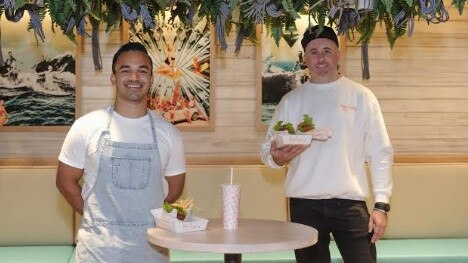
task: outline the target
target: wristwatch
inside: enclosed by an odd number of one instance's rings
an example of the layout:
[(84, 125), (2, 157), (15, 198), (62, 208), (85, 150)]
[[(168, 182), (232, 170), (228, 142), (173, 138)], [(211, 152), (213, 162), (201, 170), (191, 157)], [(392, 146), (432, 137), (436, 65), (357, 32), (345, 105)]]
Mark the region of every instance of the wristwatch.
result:
[(374, 211), (375, 210), (387, 213), (390, 211), (390, 204), (381, 202), (376, 202), (374, 207)]

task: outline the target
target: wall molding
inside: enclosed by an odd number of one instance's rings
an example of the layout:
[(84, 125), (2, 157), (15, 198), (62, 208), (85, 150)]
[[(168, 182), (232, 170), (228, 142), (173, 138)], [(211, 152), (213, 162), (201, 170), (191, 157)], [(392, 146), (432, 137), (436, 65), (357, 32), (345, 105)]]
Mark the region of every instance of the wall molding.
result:
[[(256, 165), (263, 165), (259, 156), (238, 156), (234, 157), (230, 156), (221, 157), (203, 156), (187, 156), (187, 166), (194, 166), (204, 165), (217, 166), (233, 166)], [(445, 164), (464, 163), (468, 163), (468, 155), (395, 155), (394, 160), (395, 164), (427, 164), (438, 163)], [(55, 158), (0, 158), (0, 167), (4, 168), (8, 166), (21, 167), (54, 166), (58, 166), (58, 160)]]

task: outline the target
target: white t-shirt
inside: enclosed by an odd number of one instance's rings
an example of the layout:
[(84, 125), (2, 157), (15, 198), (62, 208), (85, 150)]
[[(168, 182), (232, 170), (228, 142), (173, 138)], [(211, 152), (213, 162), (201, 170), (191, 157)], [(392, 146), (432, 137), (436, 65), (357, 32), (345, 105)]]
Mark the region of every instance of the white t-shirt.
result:
[(273, 127), (277, 121), (291, 122), (295, 128), (302, 120), (304, 114), (310, 114), (317, 128), (332, 129), (332, 137), (325, 141), (313, 141), (310, 147), (290, 162), (285, 185), (286, 196), (293, 197), (320, 199), (339, 198), (357, 200), (365, 200), (369, 194), (365, 164), (368, 163), (371, 173), (374, 193), (376, 202), (388, 202), (392, 191), (392, 179), (391, 172), (393, 161), (393, 149), (388, 136), (378, 101), (369, 89), (343, 76), (337, 80), (324, 84), (316, 84), (308, 82), (286, 94), (279, 103), (269, 127), (266, 139), (262, 147), (262, 159), (265, 164), (274, 168), (280, 168), (274, 162), (270, 153), (270, 147), (274, 134)]
[[(72, 126), (65, 139), (58, 159), (62, 162), (70, 166), (80, 169), (84, 169), (83, 182), (83, 190), (82, 194), (84, 198), (88, 196), (96, 178), (98, 166), (98, 160), (97, 149), (99, 137), (107, 125), (108, 113), (110, 106), (103, 109), (97, 110), (89, 113), (76, 120)], [(173, 176), (187, 172), (186, 171), (185, 155), (182, 136), (179, 130), (156, 113), (153, 114), (159, 153), (161, 158), (162, 174), (165, 176)], [(114, 111), (112, 117), (110, 128), (111, 140), (114, 141), (130, 143), (153, 143), (150, 120), (148, 115), (140, 118), (132, 119), (123, 117)]]

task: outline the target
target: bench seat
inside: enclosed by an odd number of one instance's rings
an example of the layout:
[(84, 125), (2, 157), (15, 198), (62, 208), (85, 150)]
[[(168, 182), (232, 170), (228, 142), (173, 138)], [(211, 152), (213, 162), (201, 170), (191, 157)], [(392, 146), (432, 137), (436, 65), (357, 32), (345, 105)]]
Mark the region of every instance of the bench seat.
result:
[[(453, 239), (393, 239), (381, 240), (377, 243), (378, 263), (468, 263), (468, 238), (457, 238)], [(206, 263), (210, 262), (223, 263), (223, 254), (188, 252), (175, 250), (171, 250), (171, 263)], [(243, 254), (242, 258), (245, 263), (249, 262), (262, 263), (295, 263), (294, 251), (284, 251), (284, 252), (250, 254)], [(336, 246), (336, 243), (332, 241), (330, 246), (331, 250), (332, 263), (341, 263), (342, 259)]]
[(70, 245), (64, 245), (62, 246), (8, 246), (0, 247), (0, 263), (71, 263), (70, 260), (74, 251), (74, 246)]
[[(381, 240), (377, 243), (378, 259), (379, 263), (468, 263), (468, 238), (455, 238), (453, 239), (395, 239)], [(0, 247), (0, 263), (74, 263), (73, 256), (74, 246), (65, 245), (63, 246), (8, 246)], [(222, 263), (224, 258), (223, 254), (215, 253), (207, 253), (191, 252), (176, 250), (170, 250), (171, 263)], [(243, 263), (295, 263), (294, 251), (283, 251), (281, 252), (246, 254), (242, 254)], [(335, 243), (332, 241), (331, 246), (332, 263), (341, 263), (342, 261), (338, 250)]]
[(381, 263), (468, 263), (468, 238), (454, 238), (452, 239), (400, 239), (382, 240), (377, 243), (378, 262)]

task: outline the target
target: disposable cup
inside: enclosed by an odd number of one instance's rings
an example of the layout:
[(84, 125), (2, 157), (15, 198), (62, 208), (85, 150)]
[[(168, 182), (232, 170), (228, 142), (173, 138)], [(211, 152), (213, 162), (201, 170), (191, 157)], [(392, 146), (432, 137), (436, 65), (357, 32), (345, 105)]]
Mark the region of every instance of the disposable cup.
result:
[(240, 192), (241, 188), (240, 185), (232, 184), (221, 184), (222, 192), (223, 214), (223, 227), (226, 229), (234, 229), (238, 228), (239, 211), (240, 205)]

